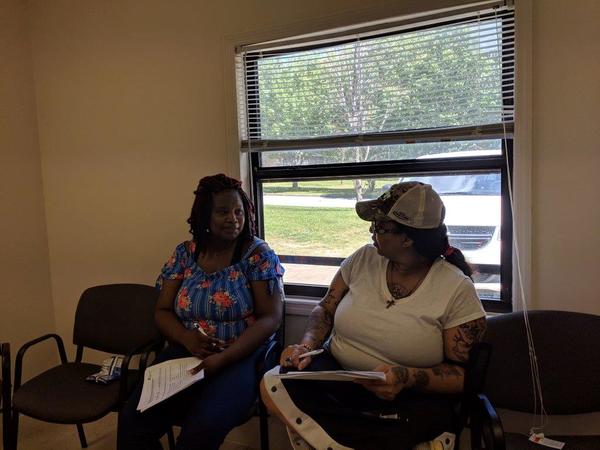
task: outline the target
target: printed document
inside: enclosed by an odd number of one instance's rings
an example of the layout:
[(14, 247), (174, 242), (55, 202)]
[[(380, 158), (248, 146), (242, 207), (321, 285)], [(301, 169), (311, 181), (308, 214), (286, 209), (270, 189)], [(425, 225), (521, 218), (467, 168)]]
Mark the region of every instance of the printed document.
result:
[(275, 375), (278, 377), (284, 379), (297, 379), (312, 380), (335, 381), (372, 380), (378, 380), (385, 381), (386, 377), (384, 372), (364, 371), (356, 371), (334, 370), (332, 371), (296, 371)]
[(142, 412), (179, 392), (200, 380), (204, 377), (204, 369), (194, 375), (189, 374), (189, 370), (197, 366), (202, 360), (196, 357), (187, 357), (166, 361), (146, 368), (144, 375), (144, 381), (140, 400), (136, 409)]

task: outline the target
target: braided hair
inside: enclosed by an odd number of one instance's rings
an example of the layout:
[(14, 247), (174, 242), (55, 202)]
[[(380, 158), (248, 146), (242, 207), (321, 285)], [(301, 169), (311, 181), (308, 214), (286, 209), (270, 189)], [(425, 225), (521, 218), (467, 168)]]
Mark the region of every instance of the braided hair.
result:
[(238, 244), (253, 238), (256, 234), (255, 217), (255, 212), (254, 207), (249, 197), (242, 188), (242, 184), (239, 180), (232, 178), (221, 173), (216, 175), (204, 177), (200, 180), (197, 189), (194, 191), (195, 197), (190, 216), (186, 221), (190, 226), (190, 231), (196, 244), (197, 251), (202, 248), (205, 248), (210, 232), (210, 222), (213, 205), (213, 194), (219, 193), (228, 190), (235, 190), (240, 196), (244, 208), (245, 224), (238, 238)]
[(439, 227), (432, 229), (419, 229), (410, 227), (397, 223), (395, 223), (399, 231), (406, 234), (412, 240), (416, 252), (427, 259), (431, 262), (435, 261), (438, 257), (443, 256), (447, 261), (460, 269), (466, 276), (471, 277), (473, 270), (466, 260), (460, 249), (450, 246), (449, 244), (446, 225), (442, 223)]

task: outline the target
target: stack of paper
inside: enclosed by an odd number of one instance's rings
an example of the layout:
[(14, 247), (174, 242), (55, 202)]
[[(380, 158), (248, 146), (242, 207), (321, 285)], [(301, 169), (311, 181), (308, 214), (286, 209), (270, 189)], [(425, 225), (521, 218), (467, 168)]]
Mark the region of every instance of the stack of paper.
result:
[(190, 386), (204, 377), (204, 371), (202, 370), (194, 375), (189, 374), (189, 370), (197, 366), (202, 360), (196, 357), (187, 357), (166, 361), (146, 368), (144, 375), (144, 382), (140, 399), (137, 409), (142, 412)]
[(333, 371), (297, 371), (276, 375), (277, 376), (283, 379), (296, 379), (311, 380), (334, 381), (372, 380), (376, 380), (385, 381), (386, 377), (384, 372), (364, 371), (355, 371), (335, 370)]

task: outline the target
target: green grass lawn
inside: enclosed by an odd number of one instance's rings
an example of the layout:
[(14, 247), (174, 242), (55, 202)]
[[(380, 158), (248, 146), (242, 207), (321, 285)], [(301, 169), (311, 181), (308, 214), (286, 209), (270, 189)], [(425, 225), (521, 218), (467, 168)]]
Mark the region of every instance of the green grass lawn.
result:
[(356, 214), (354, 208), (333, 208), (297, 207), (265, 205), (264, 209), (265, 225), (265, 238), (271, 247), (279, 254), (314, 256), (325, 256), (346, 257), (364, 244), (371, 242), (370, 235), (368, 231), (370, 224), (360, 219)]
[[(317, 196), (335, 198), (355, 198), (355, 193), (353, 180), (316, 180), (314, 181), (302, 181), (298, 182), (298, 188), (293, 188), (293, 182), (264, 182), (263, 189), (264, 194), (277, 195), (292, 195)], [(375, 190), (371, 193), (365, 192), (365, 198), (374, 198), (380, 196), (382, 186), (397, 183), (397, 179), (377, 179), (375, 183)], [(364, 189), (366, 189), (366, 183), (364, 183)]]

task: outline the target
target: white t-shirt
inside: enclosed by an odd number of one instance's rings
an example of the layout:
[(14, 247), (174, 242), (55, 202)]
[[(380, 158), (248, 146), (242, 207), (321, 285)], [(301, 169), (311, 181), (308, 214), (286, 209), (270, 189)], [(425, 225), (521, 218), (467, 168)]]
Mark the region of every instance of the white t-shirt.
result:
[(410, 296), (395, 301), (395, 305), (386, 309), (387, 301), (393, 299), (386, 282), (386, 271), (389, 260), (378, 254), (374, 245), (366, 245), (345, 260), (340, 269), (342, 277), (349, 288), (336, 310), (333, 329), (329, 343), (332, 354), (343, 367), (349, 370), (371, 370), (382, 363), (403, 365), (411, 367), (431, 367), (444, 361), (443, 330), (483, 317), (485, 313), (471, 281), (460, 269), (441, 258), (435, 261), (422, 283)]

